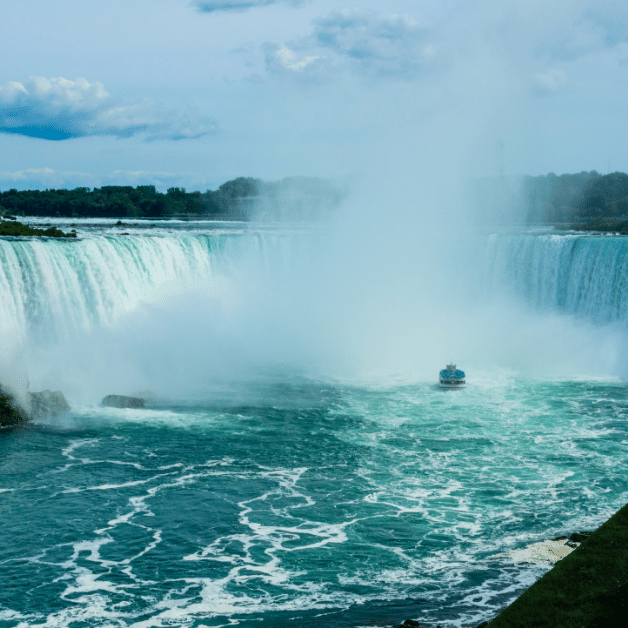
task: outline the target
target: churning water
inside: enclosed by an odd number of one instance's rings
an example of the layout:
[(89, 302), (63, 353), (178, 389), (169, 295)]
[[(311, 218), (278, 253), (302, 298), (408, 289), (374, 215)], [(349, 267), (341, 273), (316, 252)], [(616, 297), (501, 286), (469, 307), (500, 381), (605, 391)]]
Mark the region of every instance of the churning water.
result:
[[(336, 306), (338, 315), (349, 319), (354, 311), (339, 299), (313, 314), (321, 292), (307, 262), (326, 235), (297, 228), (204, 224), (117, 229), (80, 223), (78, 242), (15, 239), (0, 241), (0, 307), (6, 378), (23, 370), (33, 390), (62, 387), (72, 406), (71, 412), (0, 433), (0, 625), (13, 627), (394, 626), (407, 618), (455, 626), (474, 625), (490, 617), (543, 573), (548, 567), (518, 565), (498, 553), (566, 533), (595, 527), (627, 501), (628, 390), (616, 376), (622, 368), (616, 352), (599, 349), (625, 337), (627, 297), (625, 239), (541, 234), (492, 235), (482, 240), (477, 289), (485, 318), (502, 309), (495, 327), (530, 330), (552, 320), (549, 330), (570, 328), (589, 338), (597, 368), (595, 377), (578, 363), (578, 372), (535, 375), (528, 355), (517, 369), (518, 347), (545, 339), (542, 333), (511, 345), (503, 333), (484, 359), (476, 344), (465, 344), (468, 388), (453, 393), (437, 389), (437, 375), (451, 354), (413, 373), (374, 378), (339, 377), (335, 352), (317, 350), (322, 338), (341, 341), (327, 321)], [(147, 409), (117, 410), (98, 405), (104, 394), (136, 392), (149, 389)], [(438, 319), (450, 326), (450, 316), (426, 317), (423, 336), (439, 335)], [(407, 336), (411, 349), (426, 347), (414, 360), (427, 361), (432, 346)], [(290, 276), (280, 286), (268, 279), (279, 272)], [(364, 322), (357, 311), (345, 330)]]

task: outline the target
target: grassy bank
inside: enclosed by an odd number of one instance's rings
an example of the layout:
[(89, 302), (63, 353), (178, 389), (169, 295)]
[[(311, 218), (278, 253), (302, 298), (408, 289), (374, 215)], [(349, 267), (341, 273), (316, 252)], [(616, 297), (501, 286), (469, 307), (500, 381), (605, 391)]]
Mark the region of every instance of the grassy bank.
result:
[(578, 548), (558, 563), (497, 617), (489, 623), (487, 628), (597, 628), (628, 625), (628, 504), (581, 543)]
[(10, 236), (14, 237), (19, 236), (38, 236), (60, 238), (76, 238), (76, 232), (66, 233), (56, 227), (52, 227), (45, 229), (39, 229), (25, 225), (18, 221), (4, 221), (0, 221), (0, 236)]

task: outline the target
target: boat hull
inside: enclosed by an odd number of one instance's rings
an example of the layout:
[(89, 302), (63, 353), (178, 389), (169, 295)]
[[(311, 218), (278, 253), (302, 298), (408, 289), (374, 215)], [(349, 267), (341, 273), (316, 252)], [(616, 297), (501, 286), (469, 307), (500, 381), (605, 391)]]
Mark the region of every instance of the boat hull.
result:
[(439, 383), (440, 387), (444, 389), (452, 390), (464, 388), (466, 384), (465, 380), (440, 380)]

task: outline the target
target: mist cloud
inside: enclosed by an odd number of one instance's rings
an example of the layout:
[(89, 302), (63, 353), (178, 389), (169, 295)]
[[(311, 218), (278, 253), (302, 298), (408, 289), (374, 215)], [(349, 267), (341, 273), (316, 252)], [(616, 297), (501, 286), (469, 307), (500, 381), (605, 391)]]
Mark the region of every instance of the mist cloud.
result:
[(144, 134), (147, 141), (159, 139), (175, 140), (197, 138), (216, 131), (218, 126), (212, 119), (193, 109), (180, 112), (147, 100), (131, 103), (124, 103), (110, 96), (100, 82), (90, 83), (81, 77), (73, 81), (63, 78), (32, 77), (23, 83), (10, 82), (0, 86), (0, 132), (16, 134), (50, 140), (62, 140), (72, 138), (103, 135), (122, 137)]

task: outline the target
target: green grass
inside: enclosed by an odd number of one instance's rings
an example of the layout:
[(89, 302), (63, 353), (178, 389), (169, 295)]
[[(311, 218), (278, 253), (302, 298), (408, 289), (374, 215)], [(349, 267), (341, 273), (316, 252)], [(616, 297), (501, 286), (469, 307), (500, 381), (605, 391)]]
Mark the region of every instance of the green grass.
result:
[(0, 236), (39, 236), (59, 238), (69, 238), (76, 237), (76, 232), (66, 233), (55, 227), (51, 227), (46, 229), (42, 229), (34, 228), (16, 221), (0, 221)]
[(628, 626), (628, 505), (626, 505), (598, 529), (575, 550), (559, 562), (490, 623), (488, 628), (596, 628), (615, 626)]

